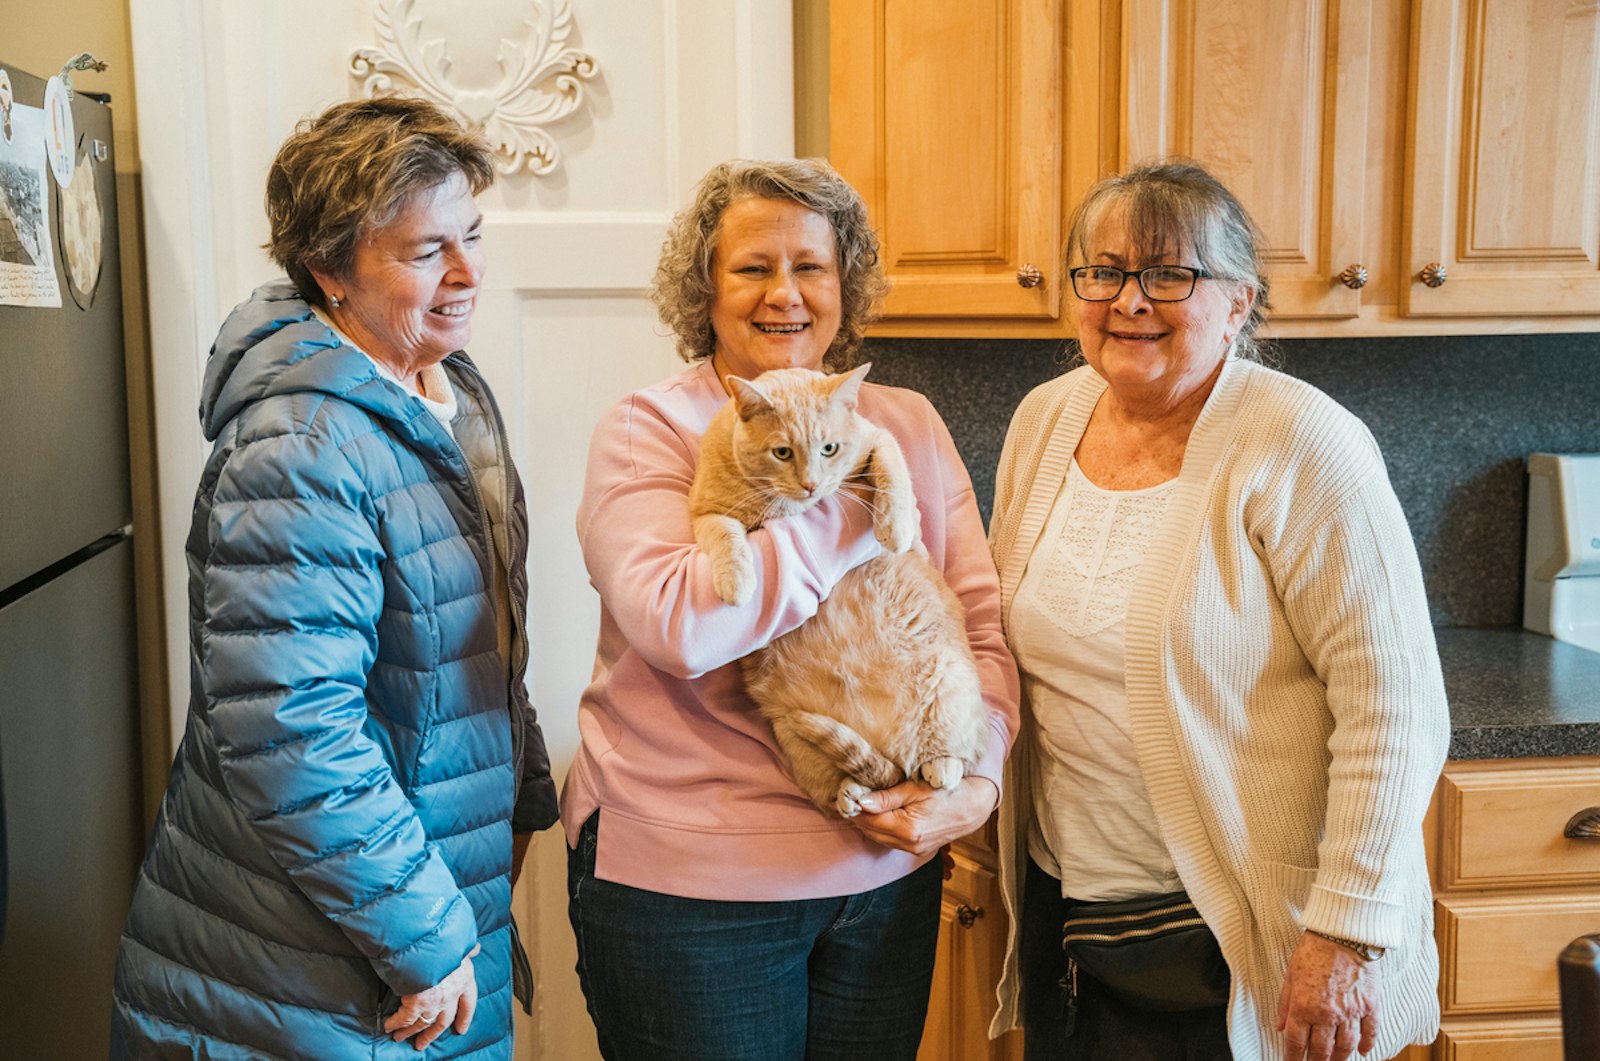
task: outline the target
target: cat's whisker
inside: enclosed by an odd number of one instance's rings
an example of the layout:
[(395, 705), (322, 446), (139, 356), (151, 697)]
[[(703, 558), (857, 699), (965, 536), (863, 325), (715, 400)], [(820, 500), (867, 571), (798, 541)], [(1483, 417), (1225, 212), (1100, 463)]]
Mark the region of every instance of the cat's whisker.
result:
[(839, 490), (836, 495), (847, 504), (856, 504), (867, 510), (871, 510), (873, 506), (869, 500), (853, 490)]

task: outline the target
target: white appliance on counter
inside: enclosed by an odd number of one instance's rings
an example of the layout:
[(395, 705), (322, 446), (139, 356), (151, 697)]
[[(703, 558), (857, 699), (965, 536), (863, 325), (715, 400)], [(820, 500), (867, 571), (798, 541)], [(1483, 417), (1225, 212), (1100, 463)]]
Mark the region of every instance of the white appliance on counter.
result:
[(1524, 627), (1600, 653), (1600, 454), (1580, 455), (1534, 453), (1528, 457), (1528, 514), (1524, 609)]

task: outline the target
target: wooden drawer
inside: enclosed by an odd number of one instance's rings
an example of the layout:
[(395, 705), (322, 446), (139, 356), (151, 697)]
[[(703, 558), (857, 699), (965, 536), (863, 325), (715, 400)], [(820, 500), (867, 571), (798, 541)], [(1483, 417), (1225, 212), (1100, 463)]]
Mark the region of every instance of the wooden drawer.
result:
[(1563, 1052), (1559, 1020), (1552, 1018), (1446, 1021), (1433, 1048), (1433, 1061), (1562, 1061)]
[(1540, 885), (1563, 886), (1600, 885), (1600, 840), (1566, 840), (1562, 830), (1576, 812), (1600, 806), (1600, 760), (1589, 758), (1578, 760), (1543, 760), (1502, 763), (1452, 763), (1440, 782), (1438, 810), (1440, 843), (1437, 886), (1441, 890)]
[(1554, 1012), (1559, 1008), (1558, 957), (1575, 937), (1600, 930), (1600, 894), (1543, 893), (1510, 897), (1440, 896), (1436, 901), (1437, 932), (1440, 950), (1443, 1010), (1446, 1015), (1497, 1012)]

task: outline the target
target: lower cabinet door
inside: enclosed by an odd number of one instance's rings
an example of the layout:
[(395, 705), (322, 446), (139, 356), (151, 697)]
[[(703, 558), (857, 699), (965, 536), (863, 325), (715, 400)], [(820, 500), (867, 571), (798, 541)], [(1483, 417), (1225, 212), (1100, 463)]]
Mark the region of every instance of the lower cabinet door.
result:
[(953, 849), (954, 873), (945, 885), (936, 963), (928, 1015), (918, 1061), (1018, 1061), (1021, 1056), (1021, 1033), (1012, 1033), (992, 1042), (986, 1033), (996, 1007), (995, 990), (1002, 966), (1007, 925), (997, 880), (981, 851), (957, 843)]
[(1436, 913), (1443, 987), (1441, 1002), (1446, 1016), (1508, 1012), (1553, 1012), (1559, 1007), (1558, 958), (1566, 944), (1600, 925), (1600, 896), (1593, 893), (1543, 893), (1501, 897), (1442, 896), (1437, 900)]
[(1446, 1021), (1434, 1046), (1434, 1061), (1562, 1061), (1561, 1023), (1556, 1018), (1507, 1018), (1464, 1021)]

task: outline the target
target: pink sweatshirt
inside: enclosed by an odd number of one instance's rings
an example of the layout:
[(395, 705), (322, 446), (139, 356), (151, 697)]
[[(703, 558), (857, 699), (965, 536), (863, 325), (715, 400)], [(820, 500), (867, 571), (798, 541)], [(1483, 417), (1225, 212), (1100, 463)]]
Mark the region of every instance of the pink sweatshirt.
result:
[[(903, 878), (926, 860), (879, 846), (847, 822), (823, 816), (788, 778), (771, 729), (745, 693), (736, 660), (809, 619), (846, 571), (880, 553), (865, 508), (829, 498), (801, 516), (774, 521), (749, 534), (760, 580), (755, 597), (743, 607), (727, 607), (714, 593), (708, 562), (695, 545), (686, 506), (702, 434), (727, 397), (708, 360), (621, 401), (602, 418), (594, 433), (577, 525), (586, 565), (603, 604), (593, 679), (581, 698), (580, 745), (562, 793), (562, 818), (570, 846), (595, 808), (602, 808), (596, 875), (605, 880), (682, 897), (728, 900), (785, 900), (854, 894)], [(990, 718), (991, 740), (977, 773), (1000, 784), (1002, 764), (1018, 726), (1018, 678), (1001, 632), (998, 583), (968, 475), (943, 422), (927, 400), (913, 391), (868, 384), (861, 390), (861, 414), (892, 432), (905, 452), (919, 504), (924, 545), (964, 605)]]

